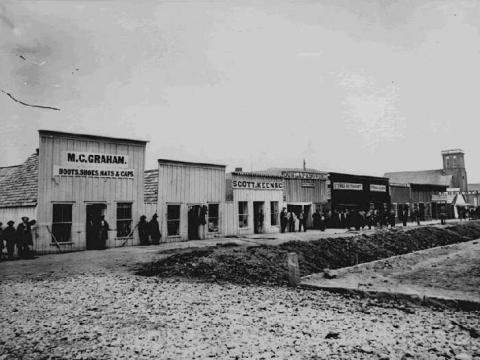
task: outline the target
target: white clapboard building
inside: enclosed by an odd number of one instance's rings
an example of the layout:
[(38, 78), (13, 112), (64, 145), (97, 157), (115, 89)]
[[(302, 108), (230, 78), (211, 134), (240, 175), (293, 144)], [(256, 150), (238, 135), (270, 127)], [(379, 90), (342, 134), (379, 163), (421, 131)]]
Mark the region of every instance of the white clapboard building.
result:
[(39, 147), (36, 153), (30, 156), (22, 165), (0, 168), (0, 221), (5, 224), (10, 220), (15, 221), (15, 226), (21, 221), (21, 217), (26, 216), (37, 221), (34, 230), (34, 249), (38, 253), (47, 253), (99, 248), (98, 231), (88, 225), (103, 219), (109, 224), (108, 237), (103, 239), (103, 247), (113, 247), (138, 244), (138, 237), (134, 227), (144, 210), (144, 169), (146, 141), (126, 139), (43, 130), (39, 130)]

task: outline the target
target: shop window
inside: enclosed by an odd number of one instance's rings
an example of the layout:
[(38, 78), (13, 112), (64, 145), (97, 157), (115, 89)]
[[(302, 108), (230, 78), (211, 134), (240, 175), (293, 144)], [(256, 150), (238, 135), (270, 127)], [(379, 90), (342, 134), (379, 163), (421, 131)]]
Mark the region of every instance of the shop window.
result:
[(117, 238), (126, 237), (132, 236), (131, 232), (132, 226), (132, 203), (118, 203), (117, 206)]
[(238, 202), (239, 225), (239, 228), (244, 228), (248, 227), (248, 202), (244, 201), (240, 201), (242, 202)]
[(279, 210), (278, 201), (273, 201), (271, 202), (270, 203), (271, 221), (271, 225), (273, 226), (278, 225), (279, 214)]
[(72, 204), (53, 204), (52, 230), (52, 234), (57, 242), (71, 242), (72, 215)]
[(180, 205), (167, 205), (167, 232), (168, 236), (179, 236), (180, 234)]
[(219, 205), (217, 204), (209, 204), (208, 207), (208, 231), (211, 232), (218, 232), (219, 230)]

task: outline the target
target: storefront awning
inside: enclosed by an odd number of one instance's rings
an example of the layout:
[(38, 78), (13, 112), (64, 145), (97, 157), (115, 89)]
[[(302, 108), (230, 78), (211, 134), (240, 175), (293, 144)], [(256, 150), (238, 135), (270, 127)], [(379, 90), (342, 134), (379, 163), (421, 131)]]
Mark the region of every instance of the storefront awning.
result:
[(312, 205), (312, 202), (287, 202), (287, 205), (302, 206), (308, 205)]

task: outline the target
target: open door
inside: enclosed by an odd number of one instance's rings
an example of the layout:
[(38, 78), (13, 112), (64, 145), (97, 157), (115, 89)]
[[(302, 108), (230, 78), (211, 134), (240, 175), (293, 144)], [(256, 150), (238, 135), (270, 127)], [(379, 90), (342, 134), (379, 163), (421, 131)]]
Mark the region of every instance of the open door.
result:
[(105, 249), (105, 241), (101, 234), (101, 221), (106, 212), (106, 204), (87, 204), (86, 209), (86, 246), (87, 250)]

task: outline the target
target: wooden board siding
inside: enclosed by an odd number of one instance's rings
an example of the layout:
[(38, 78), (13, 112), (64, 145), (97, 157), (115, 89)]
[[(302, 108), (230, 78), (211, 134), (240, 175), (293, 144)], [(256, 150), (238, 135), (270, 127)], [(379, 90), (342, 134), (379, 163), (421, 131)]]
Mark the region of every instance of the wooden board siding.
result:
[(390, 188), (389, 186), (391, 201), (392, 203), (396, 203), (405, 204), (411, 202), (411, 191), (410, 186), (399, 186), (391, 184), (390, 183)]
[[(106, 247), (114, 247), (123, 244), (124, 239), (116, 239), (116, 205), (120, 202), (132, 202), (132, 208), (133, 228), (144, 211), (144, 169), (145, 143), (125, 140), (102, 138), (98, 138), (72, 134), (52, 134), (40, 132), (39, 162), (38, 213), (39, 240), (35, 250), (42, 253), (56, 252), (56, 248), (52, 245), (51, 236), (46, 227), (52, 228), (52, 219), (53, 203), (72, 203), (72, 236), (70, 245), (64, 245), (65, 250), (82, 250), (86, 248), (86, 204), (91, 203), (104, 203), (107, 207), (105, 219), (110, 225), (109, 239)], [(134, 179), (121, 179), (90, 177), (69, 177), (53, 176), (54, 166), (61, 165), (61, 155), (63, 151), (78, 151), (111, 154), (124, 154), (128, 156), (129, 162), (128, 167), (134, 169)], [(126, 244), (133, 245), (138, 243), (138, 238), (135, 233), (135, 237)]]
[(302, 179), (290, 179), (286, 178), (285, 181), (285, 198), (286, 202), (302, 202), (323, 203), (327, 203), (327, 188), (326, 181), (321, 179), (313, 180), (314, 184), (314, 187), (302, 187), (302, 183), (306, 181)]
[(0, 208), (0, 222), (3, 223), (3, 227), (7, 227), (7, 222), (11, 220), (15, 222), (15, 227), (17, 227), (22, 220), (20, 219), (25, 216), (29, 217), (31, 219), (37, 219), (36, 210), (36, 206), (29, 206), (27, 207), (14, 207)]
[[(225, 198), (225, 167), (213, 165), (177, 162), (171, 161), (163, 162), (159, 159), (158, 210), (160, 229), (162, 236), (162, 242), (180, 241), (184, 241), (188, 240), (188, 205), (193, 204), (203, 205), (214, 204), (219, 204), (219, 233), (214, 233), (204, 232), (206, 238), (210, 238), (220, 236), (222, 231), (224, 218), (223, 213)], [(176, 236), (168, 237), (167, 230), (167, 204), (176, 204), (180, 205), (180, 236)]]

